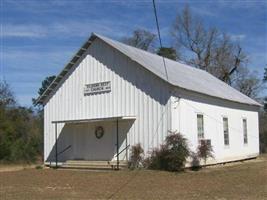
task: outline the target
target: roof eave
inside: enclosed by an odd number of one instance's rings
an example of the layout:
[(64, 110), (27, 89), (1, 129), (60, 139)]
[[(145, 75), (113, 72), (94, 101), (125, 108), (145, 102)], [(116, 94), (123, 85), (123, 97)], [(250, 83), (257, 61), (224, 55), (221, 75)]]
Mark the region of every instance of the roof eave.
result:
[(209, 94), (203, 93), (196, 91), (192, 90), (182, 87), (178, 86), (174, 84), (170, 84), (174, 87), (179, 88), (186, 91), (195, 93), (209, 97), (218, 99), (234, 103), (243, 104), (241, 105), (255, 106), (261, 108), (259, 107), (263, 107), (265, 106), (259, 103), (253, 99), (250, 99), (256, 103), (248, 103), (237, 101), (232, 100), (228, 99), (215, 96)]
[[(82, 46), (76, 53), (68, 63), (67, 63), (63, 69), (59, 74), (49, 86), (42, 95), (39, 96), (35, 103), (44, 105), (46, 100), (46, 99), (57, 86), (62, 79), (83, 55), (83, 54), (88, 48), (91, 44), (96, 38), (102, 38), (97, 35), (98, 34), (92, 33), (90, 37), (85, 42)], [(209, 95), (204, 93), (200, 93), (204, 95), (205, 95), (233, 102), (248, 105), (262, 107), (263, 105), (259, 103), (252, 99), (255, 103), (247, 103), (236, 101), (231, 100), (222, 98), (215, 96)], [(176, 84), (171, 83), (170, 81), (163, 78), (151, 71), (153, 73), (157, 76), (171, 85), (190, 91), (199, 93), (196, 91), (187, 89), (176, 85)], [(132, 61), (139, 63), (137, 64), (143, 65), (134, 59), (127, 55), (125, 56), (129, 57)], [(106, 42), (108, 45), (113, 46), (104, 40), (102, 41)], [(119, 50), (119, 51), (125, 55), (123, 52)], [(54, 84), (54, 88), (53, 86)]]
[[(97, 37), (93, 32), (90, 37), (83, 43), (82, 47), (78, 49), (78, 50), (70, 60), (65, 66), (61, 72), (60, 72), (43, 93), (43, 94), (38, 97), (35, 103), (35, 105), (39, 104), (43, 105), (45, 101), (45, 100), (51, 93), (58, 84), (69, 71), (83, 55), (91, 44), (93, 40)], [(54, 87), (52, 86), (55, 85)]]

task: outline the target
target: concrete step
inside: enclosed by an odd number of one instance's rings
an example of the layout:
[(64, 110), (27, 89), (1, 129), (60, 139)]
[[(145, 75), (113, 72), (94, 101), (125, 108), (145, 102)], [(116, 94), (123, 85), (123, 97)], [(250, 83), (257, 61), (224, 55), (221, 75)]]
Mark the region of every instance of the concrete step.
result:
[[(95, 161), (77, 160), (68, 160), (60, 167), (64, 168), (79, 169), (93, 169), (95, 170), (100, 169), (109, 170), (116, 169), (117, 167), (117, 162), (115, 161)], [(120, 169), (124, 169), (127, 168), (127, 162), (125, 161), (120, 161), (119, 166)]]
[[(117, 161), (116, 160), (110, 161), (100, 161), (96, 160), (98, 161), (83, 160), (67, 160), (66, 163), (101, 163), (99, 164), (104, 163), (116, 163)], [(118, 162), (123, 163), (127, 163), (127, 161), (121, 160)]]
[[(71, 160), (67, 161), (63, 164), (78, 165), (117, 165), (117, 161), (91, 161), (75, 160)], [(127, 162), (125, 161), (120, 161), (119, 164), (121, 166), (127, 166)]]
[(114, 169), (110, 166), (92, 166), (86, 165), (88, 166), (82, 165), (83, 166), (79, 165), (62, 165), (61, 168), (68, 169), (82, 169), (97, 170), (110, 170)]

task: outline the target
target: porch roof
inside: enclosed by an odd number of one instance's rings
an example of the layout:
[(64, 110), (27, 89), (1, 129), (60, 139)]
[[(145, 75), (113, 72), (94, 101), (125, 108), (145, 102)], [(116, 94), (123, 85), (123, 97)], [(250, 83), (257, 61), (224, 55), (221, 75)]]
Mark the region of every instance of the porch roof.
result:
[(53, 124), (60, 123), (83, 123), (90, 122), (107, 121), (126, 120), (135, 120), (136, 118), (136, 116), (118, 116), (114, 117), (109, 117), (99, 118), (83, 119), (76, 119), (64, 120), (52, 121)]

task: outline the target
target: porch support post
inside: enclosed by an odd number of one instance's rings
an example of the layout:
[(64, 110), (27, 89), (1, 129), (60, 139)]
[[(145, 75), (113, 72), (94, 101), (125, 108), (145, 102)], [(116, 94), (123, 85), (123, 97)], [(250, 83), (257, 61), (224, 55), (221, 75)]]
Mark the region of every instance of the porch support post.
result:
[(55, 154), (56, 168), (58, 167), (58, 155), (57, 142), (57, 123), (55, 123)]
[(116, 139), (116, 140), (117, 145), (116, 143), (117, 150), (117, 170), (119, 170), (119, 121), (117, 117), (117, 122), (116, 120), (117, 124)]

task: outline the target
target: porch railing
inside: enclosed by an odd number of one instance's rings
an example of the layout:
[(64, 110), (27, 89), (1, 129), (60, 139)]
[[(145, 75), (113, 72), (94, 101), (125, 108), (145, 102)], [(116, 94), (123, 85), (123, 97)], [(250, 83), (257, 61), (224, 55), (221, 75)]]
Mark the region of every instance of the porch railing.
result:
[(127, 146), (118, 153), (117, 153), (115, 157), (117, 157), (117, 170), (119, 170), (119, 155), (130, 147), (130, 145), (127, 145)]
[(130, 147), (130, 145), (127, 146), (117, 154), (116, 155), (115, 157), (117, 157), (124, 151)]
[[(58, 167), (57, 164), (58, 160), (58, 156), (62, 154), (72, 147), (72, 145), (67, 146), (65, 149), (64, 149), (61, 151), (57, 153), (56, 154), (56, 169)], [(51, 165), (51, 164), (50, 163), (50, 165)]]
[(57, 153), (57, 157), (58, 156), (66, 151), (72, 147), (71, 145), (67, 146), (66, 148), (61, 151)]

